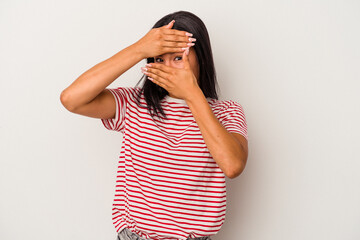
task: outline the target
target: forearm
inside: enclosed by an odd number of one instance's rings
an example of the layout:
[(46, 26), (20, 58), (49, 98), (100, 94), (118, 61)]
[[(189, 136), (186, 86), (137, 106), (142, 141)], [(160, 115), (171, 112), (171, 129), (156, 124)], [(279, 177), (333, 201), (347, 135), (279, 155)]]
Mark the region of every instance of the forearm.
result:
[(132, 44), (109, 58), (97, 64), (85, 72), (81, 75), (68, 87), (62, 91), (61, 96), (62, 99), (65, 99), (66, 103), (74, 107), (80, 106), (87, 103), (91, 101), (108, 86), (121, 75), (133, 66), (143, 59), (143, 54), (138, 49), (136, 44)]
[(245, 158), (244, 152), (242, 148), (239, 144), (237, 140), (226, 130), (213, 113), (211, 108), (201, 90), (200, 91), (196, 91), (196, 93), (192, 94), (192, 98), (187, 100), (187, 103), (191, 111), (202, 134), (205, 143), (207, 147), (213, 158), (222, 170), (226, 176), (231, 177), (241, 169), (243, 168), (243, 162), (240, 160)]

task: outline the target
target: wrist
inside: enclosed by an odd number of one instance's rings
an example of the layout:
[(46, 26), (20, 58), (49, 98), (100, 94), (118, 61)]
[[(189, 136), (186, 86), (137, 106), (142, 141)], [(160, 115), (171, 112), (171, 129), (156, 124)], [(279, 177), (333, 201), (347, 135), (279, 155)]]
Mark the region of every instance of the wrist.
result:
[(137, 42), (133, 44), (128, 47), (132, 48), (132, 50), (136, 56), (142, 60), (142, 59), (147, 58), (147, 57), (141, 47), (138, 42)]
[(186, 101), (188, 105), (192, 104), (198, 101), (200, 100), (198, 99), (204, 98), (205, 98), (205, 97), (202, 91), (199, 86), (195, 86), (197, 87), (192, 91), (191, 92), (185, 100)]

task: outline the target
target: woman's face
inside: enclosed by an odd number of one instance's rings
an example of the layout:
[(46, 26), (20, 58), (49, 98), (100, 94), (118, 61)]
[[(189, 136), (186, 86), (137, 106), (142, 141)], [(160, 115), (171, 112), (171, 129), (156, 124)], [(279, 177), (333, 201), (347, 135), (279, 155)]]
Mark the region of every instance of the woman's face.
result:
[[(155, 57), (154, 59), (156, 63), (164, 64), (171, 67), (178, 68), (183, 68), (184, 62), (183, 64), (182, 56), (182, 52), (179, 52), (175, 53), (168, 53), (161, 55)], [(195, 50), (191, 47), (190, 46), (188, 58), (189, 60), (190, 66), (195, 76), (199, 83), (199, 67), (197, 58)]]

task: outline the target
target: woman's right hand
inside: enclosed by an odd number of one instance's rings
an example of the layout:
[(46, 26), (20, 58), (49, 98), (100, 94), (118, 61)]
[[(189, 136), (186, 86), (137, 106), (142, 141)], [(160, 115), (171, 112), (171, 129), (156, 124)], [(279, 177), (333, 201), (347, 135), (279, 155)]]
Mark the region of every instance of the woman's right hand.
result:
[(158, 28), (153, 28), (143, 37), (135, 43), (136, 47), (137, 47), (139, 52), (141, 52), (144, 58), (154, 57), (160, 55), (167, 53), (178, 52), (183, 52), (186, 48), (194, 45), (193, 41), (197, 41), (195, 38), (191, 38), (192, 34), (185, 31), (178, 30), (174, 29), (171, 29), (175, 20), (173, 20), (168, 24)]

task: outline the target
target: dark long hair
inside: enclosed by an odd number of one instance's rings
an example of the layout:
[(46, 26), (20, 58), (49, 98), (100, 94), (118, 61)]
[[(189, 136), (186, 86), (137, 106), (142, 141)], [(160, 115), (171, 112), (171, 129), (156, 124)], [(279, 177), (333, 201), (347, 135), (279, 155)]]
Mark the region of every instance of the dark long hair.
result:
[[(176, 11), (178, 12), (171, 13), (158, 20), (152, 28), (157, 28), (168, 24), (171, 20), (175, 20), (172, 29), (175, 29), (188, 32), (193, 34), (192, 38), (196, 38), (196, 43), (193, 47), (197, 56), (199, 67), (199, 78), (198, 80), (199, 86), (206, 98), (209, 97), (213, 99), (218, 99), (217, 88), (218, 86), (212, 52), (209, 35), (205, 25), (201, 19), (191, 12), (185, 11)], [(140, 97), (142, 92), (144, 92), (144, 96), (147, 104), (147, 108), (152, 118), (153, 118), (153, 111), (158, 117), (160, 112), (164, 118), (166, 116), (160, 104), (160, 100), (169, 94), (167, 90), (149, 80), (145, 73), (135, 87), (145, 78), (145, 81), (141, 89), (142, 90), (138, 92), (137, 101), (140, 105)], [(148, 63), (154, 62), (154, 56), (146, 59), (147, 64)]]

